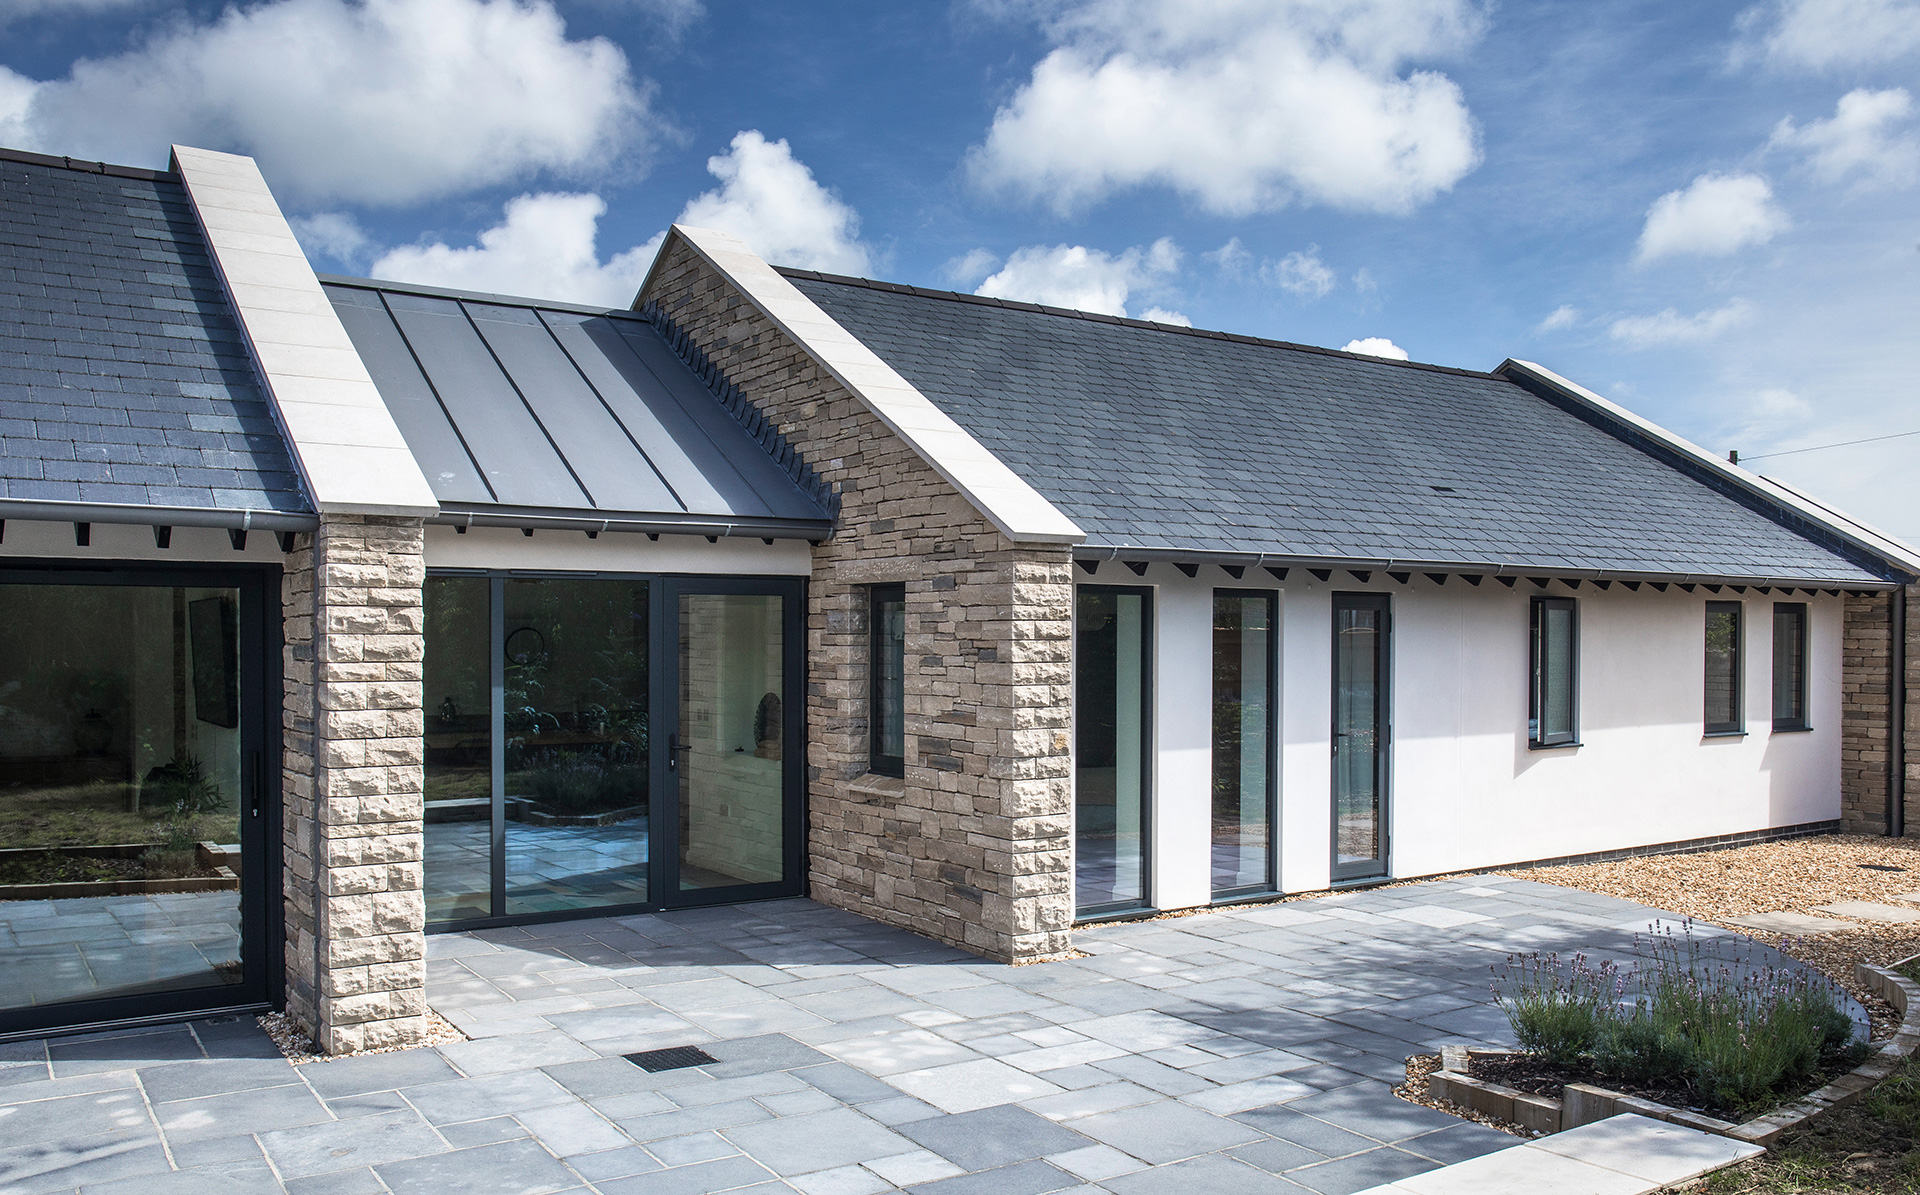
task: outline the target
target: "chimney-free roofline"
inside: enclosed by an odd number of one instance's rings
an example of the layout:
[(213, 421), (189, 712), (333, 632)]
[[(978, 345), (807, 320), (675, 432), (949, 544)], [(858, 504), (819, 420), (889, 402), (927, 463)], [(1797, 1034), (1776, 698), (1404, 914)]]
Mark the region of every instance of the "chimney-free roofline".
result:
[(1801, 535), (1864, 565), (1868, 559), (1893, 575), (1888, 579), (1910, 582), (1920, 578), (1920, 551), (1870, 526), (1769, 479), (1735, 465), (1668, 430), (1537, 364), (1508, 358), (1495, 372), (1645, 451), (1651, 450), (1694, 478), (1767, 515)]
[(476, 505), (442, 504), (439, 514), (426, 518), (428, 525), (439, 525), (582, 531), (825, 540), (834, 533), (830, 520), (798, 520), (726, 516), (672, 515)]

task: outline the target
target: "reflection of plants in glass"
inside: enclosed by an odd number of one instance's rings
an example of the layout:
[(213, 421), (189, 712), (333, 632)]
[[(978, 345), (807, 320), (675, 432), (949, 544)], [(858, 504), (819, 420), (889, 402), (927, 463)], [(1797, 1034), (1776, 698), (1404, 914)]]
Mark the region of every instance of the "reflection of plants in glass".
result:
[(143, 796), (165, 810), (160, 826), (166, 834), (165, 847), (166, 851), (191, 851), (196, 838), (195, 828), (199, 819), (222, 809), (226, 802), (222, 787), (205, 776), (202, 762), (193, 755), (185, 755), (150, 770), (143, 783)]
[(548, 751), (529, 757), (526, 769), (517, 775), (518, 787), (548, 812), (566, 815), (586, 815), (635, 806), (645, 798), (646, 772), (617, 751), (609, 753)]

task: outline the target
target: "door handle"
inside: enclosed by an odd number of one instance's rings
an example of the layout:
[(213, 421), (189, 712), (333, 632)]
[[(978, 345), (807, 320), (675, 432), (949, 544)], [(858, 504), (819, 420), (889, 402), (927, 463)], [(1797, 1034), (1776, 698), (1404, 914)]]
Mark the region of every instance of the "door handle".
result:
[(265, 777), (262, 765), (263, 756), (261, 752), (256, 750), (249, 753), (251, 777), (250, 816), (257, 819), (260, 815), (262, 795), (265, 785)]
[(670, 733), (668, 744), (668, 755), (667, 766), (670, 771), (677, 770), (679, 753), (692, 751), (691, 745), (681, 744), (677, 733)]

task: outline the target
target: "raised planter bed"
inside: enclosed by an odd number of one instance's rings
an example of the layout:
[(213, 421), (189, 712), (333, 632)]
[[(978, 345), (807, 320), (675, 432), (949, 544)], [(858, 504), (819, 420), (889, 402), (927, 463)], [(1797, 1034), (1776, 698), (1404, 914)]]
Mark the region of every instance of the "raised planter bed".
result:
[(603, 827), (643, 817), (648, 813), (648, 806), (642, 805), (593, 814), (571, 815), (554, 814), (530, 807), (524, 810), (521, 820), (531, 824), (559, 826)]
[[(200, 842), (195, 844), (196, 861), (209, 875), (154, 879), (125, 879), (0, 885), (0, 901), (69, 899), (138, 894), (185, 893), (239, 890), (239, 877), (233, 866), (238, 856), (219, 844)], [(139, 858), (159, 844), (109, 844), (0, 850), (0, 862), (53, 855), (103, 859)]]
[(1468, 1074), (1474, 1054), (1507, 1055), (1509, 1051), (1479, 1051), (1458, 1047), (1443, 1048), (1440, 1069), (1428, 1075), (1429, 1095), (1543, 1134), (1556, 1133), (1622, 1113), (1630, 1113), (1762, 1146), (1772, 1145), (1781, 1135), (1829, 1111), (1853, 1104), (1896, 1068), (1920, 1046), (1920, 986), (1889, 969), (1855, 963), (1856, 981), (1893, 1005), (1903, 1017), (1895, 1036), (1880, 1043), (1865, 1062), (1819, 1089), (1739, 1125), (1589, 1084), (1565, 1084), (1559, 1097), (1531, 1094)]

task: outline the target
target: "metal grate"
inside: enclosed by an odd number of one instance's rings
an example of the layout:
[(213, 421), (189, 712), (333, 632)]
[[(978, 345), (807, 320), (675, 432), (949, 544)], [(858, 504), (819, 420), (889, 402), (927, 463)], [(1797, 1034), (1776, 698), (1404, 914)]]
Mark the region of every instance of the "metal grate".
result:
[(1864, 869), (1892, 872), (1903, 872), (1909, 869), (1901, 867), (1883, 864), (1863, 863), (1858, 865)]
[(629, 1054), (622, 1057), (650, 1073), (690, 1068), (718, 1062), (718, 1060), (697, 1047), (681, 1046)]

